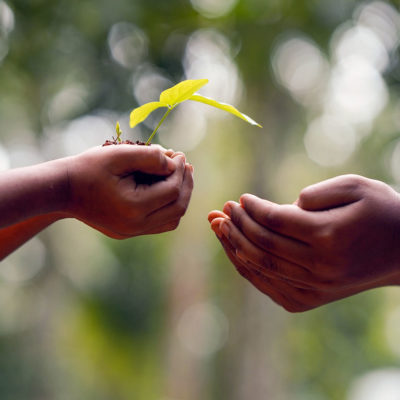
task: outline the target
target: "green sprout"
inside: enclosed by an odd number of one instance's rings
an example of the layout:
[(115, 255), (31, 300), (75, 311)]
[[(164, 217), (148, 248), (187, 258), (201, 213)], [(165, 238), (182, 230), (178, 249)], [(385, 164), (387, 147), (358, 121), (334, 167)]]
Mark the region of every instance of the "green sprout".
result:
[(122, 131), (121, 131), (119, 122), (117, 120), (116, 127), (116, 136), (117, 134), (116, 141), (119, 143), (121, 143), (122, 140), (121, 139)]
[(208, 79), (200, 79), (198, 80), (185, 80), (166, 90), (161, 93), (159, 101), (150, 102), (134, 109), (130, 115), (130, 127), (132, 128), (147, 118), (151, 112), (161, 107), (166, 107), (167, 110), (153, 131), (145, 145), (149, 145), (154, 136), (171, 111), (179, 104), (187, 100), (197, 101), (220, 109), (230, 113), (240, 118), (253, 125), (260, 127), (262, 126), (248, 116), (238, 111), (234, 106), (216, 101), (216, 100), (197, 94), (196, 91), (209, 82)]

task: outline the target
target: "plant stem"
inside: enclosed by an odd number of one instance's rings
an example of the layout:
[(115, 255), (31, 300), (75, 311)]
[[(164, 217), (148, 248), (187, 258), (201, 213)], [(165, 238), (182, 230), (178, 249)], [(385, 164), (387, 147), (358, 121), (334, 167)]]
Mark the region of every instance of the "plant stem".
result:
[(159, 128), (168, 115), (172, 109), (173, 108), (168, 108), (166, 112), (159, 122), (158, 124), (150, 136), (146, 143), (146, 145), (148, 145), (152, 142), (151, 141)]

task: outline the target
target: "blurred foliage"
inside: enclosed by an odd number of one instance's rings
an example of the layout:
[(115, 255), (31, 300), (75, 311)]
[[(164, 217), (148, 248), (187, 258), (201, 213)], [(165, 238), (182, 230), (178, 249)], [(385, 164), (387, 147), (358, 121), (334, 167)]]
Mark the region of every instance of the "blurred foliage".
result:
[[(301, 315), (288, 315), (236, 275), (207, 226), (206, 212), (247, 191), (281, 202), (293, 202), (302, 186), (342, 173), (358, 173), (398, 185), (400, 180), (389, 164), (399, 136), (398, 93), (400, 74), (398, 47), (391, 52), (389, 65), (382, 73), (388, 88), (388, 101), (370, 125), (371, 129), (345, 162), (327, 167), (311, 160), (302, 141), (310, 121), (318, 115), (320, 109), (300, 101), (277, 80), (272, 61), (284, 37), (307, 37), (332, 64), (332, 38), (340, 25), (354, 19), (355, 10), (366, 3), (356, 0), (256, 0), (220, 1), (232, 6), (214, 17), (199, 11), (201, 0), (94, 1), (90, 0), (14, 0), (6, 3), (0, 0), (0, 146), (9, 157), (9, 166), (70, 154), (60, 143), (68, 143), (71, 124), (86, 117), (107, 118), (108, 132), (89, 124), (71, 140), (84, 146), (103, 143), (104, 135), (111, 137), (117, 116), (126, 125), (129, 111), (144, 101), (138, 97), (157, 92), (182, 79), (208, 78), (217, 86), (225, 75), (234, 74), (237, 94), (222, 100), (241, 101), (240, 108), (265, 126), (262, 132), (230, 119), (219, 120), (208, 114), (201, 140), (183, 149), (195, 167), (196, 186), (188, 213), (176, 232), (124, 241), (112, 241), (72, 220), (59, 222), (39, 236), (46, 249), (44, 260), (30, 279), (16, 281), (1, 272), (0, 299), (0, 399), (112, 399), (181, 400), (210, 399), (305, 399), (309, 400), (344, 399), (354, 379), (365, 371), (399, 365), (399, 357), (386, 341), (385, 317), (399, 305), (399, 295), (381, 288)], [(226, 70), (219, 76), (188, 76), (187, 46), (197, 32), (211, 32), (211, 42), (204, 35), (197, 54), (206, 56), (208, 46), (221, 46)], [(180, 151), (185, 135), (174, 141), (168, 137), (178, 129), (172, 122), (161, 142)], [(135, 90), (147, 72), (160, 82), (155, 88), (145, 81), (138, 96)], [(198, 126), (195, 119), (183, 129), (190, 139)], [(8, 259), (14, 269), (22, 268), (18, 257), (23, 248)], [(216, 99), (230, 89), (227, 84), (216, 89)], [(143, 134), (140, 129), (130, 133), (123, 125), (124, 135)], [(126, 29), (134, 38), (124, 43)], [(12, 11), (13, 21), (4, 10), (4, 4)], [(230, 332), (224, 336), (225, 318)], [(211, 303), (222, 313), (214, 313)], [(204, 308), (191, 309), (198, 303)]]

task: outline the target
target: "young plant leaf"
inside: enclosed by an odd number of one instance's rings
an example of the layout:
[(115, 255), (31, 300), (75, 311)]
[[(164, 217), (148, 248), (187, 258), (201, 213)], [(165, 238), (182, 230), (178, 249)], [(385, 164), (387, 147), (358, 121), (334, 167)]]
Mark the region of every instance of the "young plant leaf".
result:
[(121, 132), (119, 121), (117, 121), (116, 126), (116, 130), (117, 140), (120, 144), (121, 140), (122, 130)]
[(188, 99), (199, 89), (203, 86), (208, 83), (208, 79), (201, 79), (197, 80), (187, 80), (183, 81), (176, 85), (164, 91), (160, 95), (160, 102), (166, 103), (172, 107)]
[(253, 125), (260, 127), (262, 126), (246, 115), (237, 110), (234, 106), (216, 101), (216, 100), (196, 94), (196, 91), (209, 82), (208, 79), (200, 79), (198, 80), (185, 80), (170, 88), (164, 91), (160, 95), (160, 101), (147, 103), (133, 110), (130, 115), (130, 124), (131, 128), (135, 127), (139, 123), (146, 119), (151, 112), (161, 107), (167, 107), (168, 109), (150, 136), (146, 143), (148, 145), (163, 122), (176, 105), (184, 101), (189, 100), (200, 102), (220, 109), (228, 112), (240, 118)]
[(234, 106), (225, 103), (219, 102), (213, 99), (203, 96), (197, 94), (193, 94), (188, 100), (190, 100), (200, 102), (228, 112), (240, 118), (253, 125), (255, 125), (259, 127), (263, 127), (255, 121), (253, 119), (237, 110)]
[(168, 107), (168, 104), (164, 102), (149, 102), (133, 110), (130, 115), (130, 127), (133, 128), (138, 124), (147, 118), (150, 113), (155, 110), (161, 107)]

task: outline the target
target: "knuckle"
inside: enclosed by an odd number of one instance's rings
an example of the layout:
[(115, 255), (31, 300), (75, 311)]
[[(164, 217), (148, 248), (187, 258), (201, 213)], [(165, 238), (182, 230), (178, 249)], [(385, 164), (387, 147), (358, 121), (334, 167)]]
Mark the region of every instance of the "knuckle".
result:
[(363, 191), (366, 185), (366, 178), (363, 177), (355, 174), (350, 174), (343, 176), (346, 180), (345, 185), (346, 186), (346, 190), (350, 192), (356, 192)]

